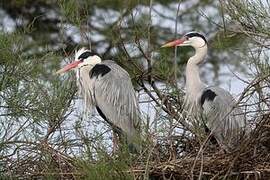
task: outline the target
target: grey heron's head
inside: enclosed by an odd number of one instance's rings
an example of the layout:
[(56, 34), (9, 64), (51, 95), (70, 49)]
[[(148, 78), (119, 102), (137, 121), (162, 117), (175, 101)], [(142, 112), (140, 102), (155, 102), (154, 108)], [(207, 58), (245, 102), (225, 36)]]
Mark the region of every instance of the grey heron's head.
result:
[(167, 43), (162, 46), (163, 47), (167, 47), (184, 46), (191, 46), (196, 49), (199, 48), (206, 46), (207, 46), (207, 41), (205, 37), (201, 34), (196, 32), (190, 32), (186, 34), (181, 38)]
[(75, 61), (67, 65), (61, 69), (56, 72), (56, 74), (60, 74), (66, 72), (70, 70), (75, 69), (81, 68), (87, 66), (93, 66), (101, 62), (101, 60), (100, 56), (96, 53), (84, 48), (79, 49), (81, 50), (75, 52)]

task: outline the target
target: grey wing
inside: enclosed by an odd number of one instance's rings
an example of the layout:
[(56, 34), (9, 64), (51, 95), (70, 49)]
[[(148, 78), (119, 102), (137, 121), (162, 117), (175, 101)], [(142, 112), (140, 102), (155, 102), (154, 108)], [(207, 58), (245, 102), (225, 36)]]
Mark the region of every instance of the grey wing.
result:
[(123, 131), (128, 135), (132, 136), (136, 134), (136, 131), (139, 127), (139, 117), (138, 105), (133, 86), (130, 78), (128, 73), (122, 68), (118, 65), (112, 61), (106, 60), (98, 65), (105, 65), (111, 70), (103, 75), (102, 72), (90, 72), (90, 78), (95, 78), (95, 82), (93, 88), (96, 105), (99, 110), (97, 111), (102, 111), (103, 116), (111, 123), (115, 126), (119, 128)]
[(203, 92), (200, 101), (204, 117), (205, 117), (205, 123), (207, 127), (211, 130), (213, 134), (220, 143), (225, 144), (229, 146), (233, 146), (239, 140), (240, 136), (244, 131), (246, 127), (246, 122), (245, 117), (242, 112), (240, 108), (236, 107), (236, 102), (230, 93), (229, 93), (223, 89), (216, 87), (207, 87)]

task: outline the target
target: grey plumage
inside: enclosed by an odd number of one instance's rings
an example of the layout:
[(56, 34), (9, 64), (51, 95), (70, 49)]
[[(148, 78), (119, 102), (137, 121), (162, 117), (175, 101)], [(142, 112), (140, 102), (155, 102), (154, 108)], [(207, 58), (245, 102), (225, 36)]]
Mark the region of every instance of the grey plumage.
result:
[[(126, 140), (130, 148), (135, 148), (137, 151), (139, 147), (136, 142), (139, 137), (140, 124), (139, 117), (138, 104), (129, 74), (122, 68), (113, 61), (107, 60), (92, 66), (87, 66), (83, 67), (78, 70), (78, 85), (81, 92), (85, 100), (88, 107), (91, 108), (97, 107), (101, 110), (109, 124), (113, 126), (113, 130), (117, 133), (122, 141)], [(93, 71), (97, 65), (103, 65), (109, 68), (111, 71), (105, 71), (105, 74), (93, 72)], [(94, 77), (93, 73), (96, 74)]]
[(128, 145), (130, 152), (138, 152), (140, 149), (140, 128), (139, 109), (138, 104), (129, 74), (122, 68), (113, 61), (110, 60), (102, 61), (98, 54), (84, 48), (82, 48), (75, 53), (75, 61), (67, 65), (55, 73), (59, 74), (64, 73), (73, 69), (77, 69), (76, 75), (79, 92), (83, 97), (84, 101), (84, 106), (90, 110), (96, 109), (102, 118), (109, 123), (115, 133), (117, 133), (121, 142)]
[(188, 115), (192, 116), (192, 122), (197, 128), (197, 124), (201, 125), (201, 122), (197, 123), (197, 120), (200, 119), (205, 127), (210, 130), (212, 134), (218, 142), (220, 146), (226, 150), (230, 150), (235, 148), (241, 138), (244, 134), (248, 134), (250, 130), (246, 123), (246, 120), (244, 115), (240, 108), (235, 106), (237, 105), (233, 97), (226, 91), (220, 88), (214, 86), (208, 87), (202, 82), (200, 77), (199, 70), (199, 65), (204, 59), (207, 53), (207, 43), (206, 39), (203, 35), (196, 32), (186, 33), (182, 38), (165, 44), (161, 47), (184, 46), (192, 46), (195, 50), (195, 54), (189, 58), (186, 68), (186, 97), (185, 106), (188, 112)]
[(230, 93), (221, 88), (213, 86), (211, 86), (204, 89), (202, 93), (206, 91), (206, 90), (210, 90), (216, 94), (213, 100), (205, 100), (203, 104), (200, 104), (203, 117), (202, 117), (205, 124), (212, 132), (213, 135), (221, 146), (226, 149), (229, 150), (234, 148), (246, 132), (247, 134), (247, 126), (246, 122), (245, 117), (241, 109), (237, 106), (236, 102)]

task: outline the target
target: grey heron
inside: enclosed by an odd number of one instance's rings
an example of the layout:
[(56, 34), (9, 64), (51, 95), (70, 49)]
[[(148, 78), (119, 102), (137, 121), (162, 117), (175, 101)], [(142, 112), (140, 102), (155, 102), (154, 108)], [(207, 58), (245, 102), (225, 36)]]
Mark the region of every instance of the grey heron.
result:
[(138, 105), (135, 92), (129, 74), (121, 67), (112, 60), (106, 60), (102, 61), (101, 57), (96, 53), (84, 48), (83, 48), (75, 53), (75, 61), (67, 65), (55, 73), (60, 74), (76, 68), (77, 84), (79, 89), (84, 98), (86, 104), (90, 109), (95, 108), (99, 114), (112, 128), (113, 132), (117, 134), (121, 143), (127, 144), (128, 148), (131, 152), (138, 152), (139, 148), (138, 141), (140, 134), (140, 125)]
[(169, 42), (161, 47), (192, 46), (195, 50), (195, 54), (187, 60), (186, 71), (186, 98), (185, 96), (186, 103), (186, 107), (190, 113), (198, 115), (201, 117), (202, 123), (206, 130), (210, 131), (213, 136), (219, 145), (225, 150), (229, 151), (236, 147), (237, 144), (242, 137), (248, 129), (244, 115), (240, 108), (236, 107), (236, 102), (232, 96), (229, 92), (221, 88), (214, 86), (208, 86), (202, 82), (200, 77), (199, 70), (199, 65), (205, 58), (207, 54), (208, 44), (206, 38), (202, 34), (196, 32), (192, 32), (185, 34), (182, 38)]

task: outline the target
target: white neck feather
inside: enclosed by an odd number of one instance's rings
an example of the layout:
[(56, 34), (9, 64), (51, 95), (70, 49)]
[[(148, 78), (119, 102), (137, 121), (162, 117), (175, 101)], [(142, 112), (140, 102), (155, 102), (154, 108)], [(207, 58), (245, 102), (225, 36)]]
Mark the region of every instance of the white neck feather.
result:
[(207, 53), (207, 45), (204, 46), (199, 48), (195, 48), (195, 55), (191, 57), (188, 61), (186, 68), (186, 87), (187, 97), (189, 101), (195, 101), (199, 98), (197, 97), (205, 86), (203, 82), (201, 81), (200, 77), (198, 64), (203, 61)]

